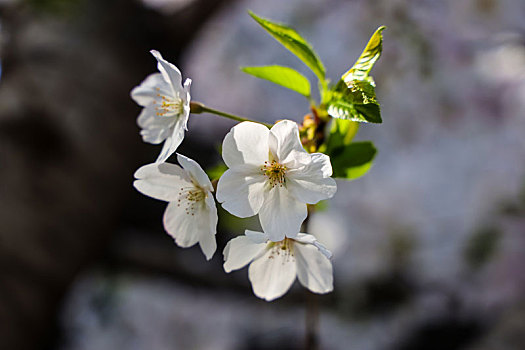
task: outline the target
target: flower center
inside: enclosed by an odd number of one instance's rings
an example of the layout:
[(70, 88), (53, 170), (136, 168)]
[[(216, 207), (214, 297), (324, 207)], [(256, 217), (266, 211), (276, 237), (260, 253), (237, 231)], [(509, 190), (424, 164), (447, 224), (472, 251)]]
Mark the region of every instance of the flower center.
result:
[(283, 255), (286, 259), (286, 261), (295, 261), (293, 245), (294, 241), (293, 239), (285, 238), (284, 240), (277, 242), (270, 242), (268, 245), (268, 249), (271, 249), (272, 251), (268, 258), (273, 260), (277, 256)]
[(261, 168), (262, 173), (268, 178), (269, 183), (272, 188), (278, 185), (281, 187), (286, 183), (285, 175), (287, 168), (283, 165), (279, 163), (274, 160), (270, 161), (272, 162), (265, 161), (265, 164)]
[(159, 88), (156, 88), (157, 92), (157, 97), (160, 98), (160, 101), (153, 101), (156, 105), (155, 107), (156, 115), (160, 117), (172, 116), (173, 114), (177, 115), (181, 115), (183, 112), (183, 102), (181, 98), (175, 98), (161, 94)]
[(177, 207), (184, 207), (186, 214), (189, 215), (194, 216), (196, 210), (198, 205), (201, 205), (206, 197), (206, 194), (204, 190), (198, 187), (196, 187), (191, 189), (187, 189), (181, 188), (179, 194), (178, 192), (179, 197), (177, 201)]

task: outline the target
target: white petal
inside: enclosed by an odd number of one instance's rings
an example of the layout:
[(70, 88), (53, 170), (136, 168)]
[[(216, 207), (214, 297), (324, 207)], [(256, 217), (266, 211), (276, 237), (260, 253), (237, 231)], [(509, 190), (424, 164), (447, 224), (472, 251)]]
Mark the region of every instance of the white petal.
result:
[[(180, 197), (181, 201), (170, 202), (165, 212), (163, 220), (165, 229), (175, 240), (176, 244), (182, 247), (190, 247), (199, 242), (202, 250), (208, 260), (211, 258), (216, 249), (215, 235), (216, 229), (217, 215), (215, 206), (210, 206), (210, 201), (194, 202), (189, 202), (184, 197)], [(192, 203), (193, 207), (187, 210)]]
[(206, 173), (197, 162), (187, 157), (177, 153), (177, 159), (182, 168), (188, 172), (193, 179), (197, 182), (199, 186), (208, 191), (213, 191), (213, 187)]
[(201, 234), (204, 234), (200, 230), (200, 221), (205, 221), (209, 219), (206, 217), (188, 214), (185, 210), (185, 204), (180, 205), (176, 202), (170, 202), (167, 207), (163, 219), (164, 227), (168, 234), (174, 238), (177, 245), (181, 247), (191, 247), (199, 241)]
[(281, 164), (290, 162), (290, 153), (294, 151), (307, 154), (302, 145), (299, 137), (299, 133), (297, 123), (289, 120), (283, 120), (273, 126), (270, 131), (269, 146), (272, 153)]
[(281, 251), (279, 247), (275, 247), (266, 251), (264, 255), (254, 260), (249, 267), (249, 278), (255, 295), (268, 301), (270, 301), (280, 297), (286, 293), (294, 282), (296, 275), (296, 263), (294, 257), (289, 254), (289, 251)]
[(211, 233), (212, 232), (214, 236), (216, 233), (217, 224), (218, 220), (217, 210), (215, 202), (215, 200), (212, 193), (208, 191), (206, 199), (205, 197), (205, 203), (208, 208), (210, 212), (209, 228)]
[(215, 235), (204, 234), (200, 237), (199, 242), (199, 244), (202, 251), (208, 261), (212, 258), (217, 248), (217, 245)]
[(181, 73), (177, 67), (171, 63), (170, 63), (164, 59), (159, 52), (155, 50), (151, 50), (150, 53), (155, 57), (158, 62), (157, 66), (159, 71), (160, 71), (166, 81), (171, 83), (174, 90), (174, 92), (178, 92), (182, 90), (182, 78)]
[(166, 138), (165, 142), (161, 151), (156, 161), (158, 163), (164, 162), (176, 151), (178, 147), (182, 142), (184, 138), (184, 123), (179, 117), (172, 129), (172, 134)]
[(285, 166), (289, 169), (295, 169), (303, 167), (311, 163), (312, 162), (312, 158), (310, 154), (303, 150), (304, 151), (291, 150), (287, 157), (282, 161), (280, 163)]
[(251, 122), (242, 122), (231, 129), (229, 133), (225, 137), (222, 146), (222, 156), (226, 164), (230, 169), (237, 165), (250, 164), (258, 166), (262, 166), (268, 159), (268, 140), (269, 132), (268, 128), (260, 124)]
[(223, 252), (225, 262), (224, 263), (224, 270), (228, 273), (234, 270), (240, 269), (250, 263), (254, 259), (259, 256), (265, 251), (267, 245), (266, 242), (255, 243), (250, 237), (244, 236), (239, 236), (229, 241), (226, 246)]
[(335, 194), (337, 187), (335, 180), (329, 177), (332, 172), (329, 157), (323, 154), (317, 153), (312, 155), (312, 162), (304, 167), (297, 169), (293, 169), (286, 173), (286, 184), (292, 195), (298, 200), (305, 203), (314, 204), (322, 200), (330, 198)]
[(312, 171), (319, 172), (321, 173), (323, 177), (328, 177), (332, 176), (332, 168), (329, 156), (325, 154), (321, 153), (312, 153), (311, 155), (312, 159), (312, 163), (309, 168)]
[(325, 256), (329, 259), (332, 257), (332, 253), (322, 244), (318, 242), (314, 235), (310, 234), (299, 233), (294, 239), (294, 240), (304, 244), (309, 244), (314, 246)]
[(143, 166), (136, 171), (134, 175), (137, 180), (133, 182), (135, 188), (142, 193), (153, 198), (166, 201), (173, 201), (178, 199), (181, 188), (193, 187), (191, 181), (185, 172), (179, 166), (167, 163), (161, 164), (150, 164)]
[(275, 186), (270, 190), (265, 191), (265, 196), (264, 203), (259, 212), (259, 219), (264, 232), (269, 236), (270, 240), (275, 241), (283, 240), (285, 236), (293, 238), (299, 233), (301, 224), (307, 218), (307, 208), (305, 203), (301, 203), (291, 196), (286, 187)]
[(249, 238), (255, 243), (261, 243), (266, 242), (269, 240), (268, 235), (262, 232), (247, 230), (245, 230), (245, 235)]
[[(214, 199), (210, 192), (206, 200), (206, 206), (203, 210), (199, 215), (202, 219), (201, 226), (203, 226), (200, 232), (199, 243), (201, 249), (205, 256), (207, 260), (211, 259), (217, 247), (215, 233), (216, 235), (216, 229), (218, 217)], [(205, 227), (206, 221), (208, 224), (208, 228)], [(202, 217), (207, 216), (207, 219)]]
[(295, 256), (297, 260), (297, 275), (301, 284), (313, 292), (321, 294), (331, 292), (333, 289), (333, 280), (332, 265), (329, 259), (325, 256), (315, 247), (309, 244), (303, 244), (296, 242), (294, 245)]
[(221, 177), (218, 182), (217, 189), (217, 200), (221, 203), (223, 208), (234, 215), (242, 218), (252, 216), (258, 213), (264, 201), (264, 192), (265, 178), (256, 166), (247, 166), (243, 168), (239, 167), (227, 170)]
[(187, 78), (184, 83), (183, 91), (181, 92), (180, 97), (183, 101), (183, 112), (182, 116), (184, 119), (184, 129), (187, 130), (187, 125), (188, 119), (190, 112), (190, 102), (191, 98), (189, 90), (191, 85), (192, 81), (191, 79)]
[(151, 105), (156, 99), (159, 92), (156, 88), (163, 90), (164, 93), (168, 92), (171, 94), (171, 89), (163, 78), (160, 73), (155, 73), (149, 75), (140, 85), (135, 87), (131, 92), (131, 96), (134, 101), (141, 106), (145, 107)]
[(142, 135), (143, 141), (154, 144), (158, 144), (165, 140), (172, 132), (171, 127), (174, 122), (174, 118), (166, 118), (158, 117), (153, 107), (147, 107), (142, 110), (137, 119), (137, 123), (142, 129), (140, 133)]

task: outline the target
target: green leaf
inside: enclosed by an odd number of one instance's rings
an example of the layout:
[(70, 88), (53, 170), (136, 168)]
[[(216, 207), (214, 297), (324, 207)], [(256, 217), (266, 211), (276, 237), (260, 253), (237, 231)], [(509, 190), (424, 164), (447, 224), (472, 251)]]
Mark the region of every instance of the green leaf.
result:
[(335, 118), (343, 119), (361, 122), (381, 123), (380, 106), (376, 99), (375, 88), (375, 83), (373, 79), (369, 74), (374, 64), (380, 56), (382, 51), (382, 32), (386, 27), (383, 26), (378, 28), (369, 41), (361, 55), (352, 68), (344, 74), (340, 80), (325, 98), (325, 102), (328, 114)]
[(330, 153), (337, 148), (342, 146), (349, 145), (357, 132), (359, 127), (359, 123), (349, 120), (338, 119), (334, 118), (332, 121), (330, 131), (327, 138), (326, 142), (319, 147), (318, 152), (325, 153)]
[(294, 69), (277, 65), (273, 65), (271, 66), (249, 67), (242, 67), (241, 70), (246, 73), (262, 79), (267, 80), (284, 87), (293, 90), (306, 97), (310, 97), (311, 89), (308, 79)]
[(261, 18), (250, 11), (249, 13), (252, 18), (260, 24), (263, 28), (286, 48), (299, 58), (301, 60), (315, 73), (319, 80), (324, 82), (325, 78), (325, 68), (310, 44), (293, 29), (285, 25), (273, 22), (267, 19)]
[(333, 176), (338, 178), (355, 179), (362, 176), (371, 168), (373, 160), (377, 152), (377, 150), (371, 141), (364, 141), (362, 142), (355, 142), (348, 145), (338, 147), (328, 154), (330, 158), (333, 170)]
[(376, 99), (375, 90), (374, 86), (367, 80), (354, 80), (348, 85), (341, 79), (331, 92), (331, 96), (327, 104), (327, 111), (330, 116), (341, 119), (362, 122), (381, 123), (380, 107)]
[[(363, 51), (361, 55), (351, 69), (349, 70), (342, 76), (342, 80), (348, 83), (354, 80), (367, 80), (369, 73), (373, 66), (380, 56), (382, 52), (382, 31), (387, 27), (381, 26), (374, 33)], [(374, 85), (373, 84), (373, 80), (369, 81)]]

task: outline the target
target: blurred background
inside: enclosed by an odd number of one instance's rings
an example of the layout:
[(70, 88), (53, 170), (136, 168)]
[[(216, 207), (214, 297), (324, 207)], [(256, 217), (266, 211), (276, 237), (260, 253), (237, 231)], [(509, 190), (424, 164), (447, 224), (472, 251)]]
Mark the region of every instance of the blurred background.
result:
[[(149, 50), (155, 48), (193, 80), (192, 98), (213, 107), (263, 121), (289, 118), (300, 122), (309, 109), (301, 96), (239, 72), (239, 66), (277, 64), (290, 66), (315, 79), (303, 64), (278, 44), (247, 15), (247, 10), (292, 25), (312, 43), (324, 62), (330, 78), (336, 81), (354, 62), (376, 28), (385, 24), (383, 54), (373, 70), (384, 124), (362, 126), (356, 139), (374, 141), (380, 151), (369, 174), (352, 182), (338, 181), (338, 192), (323, 211), (312, 216), (310, 230), (334, 252), (335, 292), (316, 298), (320, 304), (320, 349), (393, 350), (431, 349), (508, 350), (525, 349), (525, 5), (522, 0), (406, 1), (394, 0), (0, 0), (0, 349), (102, 349), (302, 349), (304, 337), (304, 290), (297, 285), (284, 297), (269, 304), (253, 296), (245, 269), (226, 275), (222, 268), (222, 249), (230, 238), (242, 232), (242, 227), (257, 228), (257, 219), (236, 221), (221, 211), (217, 253), (208, 264), (198, 248), (179, 249), (162, 229), (162, 215), (166, 204), (141, 195), (132, 188), (133, 170), (156, 159), (161, 147), (142, 143), (136, 121), (140, 108), (129, 98), (129, 91), (157, 68)], [(211, 168), (220, 161), (217, 148), (233, 122), (208, 115), (192, 115), (180, 152)]]

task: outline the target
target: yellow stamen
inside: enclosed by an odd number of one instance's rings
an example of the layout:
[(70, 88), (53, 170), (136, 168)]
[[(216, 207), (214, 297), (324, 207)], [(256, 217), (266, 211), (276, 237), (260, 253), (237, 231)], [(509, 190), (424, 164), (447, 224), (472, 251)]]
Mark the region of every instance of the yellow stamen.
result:
[(269, 242), (267, 248), (267, 249), (271, 249), (271, 254), (267, 257), (270, 259), (274, 259), (276, 255), (278, 256), (282, 254), (286, 257), (285, 262), (291, 261), (295, 261), (294, 246), (294, 240), (289, 238), (285, 238), (281, 241), (277, 242)]
[(181, 188), (179, 194), (178, 192), (179, 197), (177, 207), (185, 206), (185, 211), (187, 215), (194, 216), (198, 205), (203, 205), (206, 197), (206, 192), (199, 187), (195, 187), (191, 189), (187, 189)]
[(179, 115), (183, 113), (183, 102), (181, 98), (175, 98), (161, 94), (159, 88), (156, 87), (158, 100), (154, 101), (156, 114), (157, 116), (162, 117), (175, 115)]
[(285, 175), (287, 168), (283, 165), (279, 163), (274, 160), (270, 162), (266, 161), (264, 165), (260, 169), (264, 175), (268, 178), (269, 183), (272, 188), (278, 185), (281, 187), (285, 184), (286, 180)]

